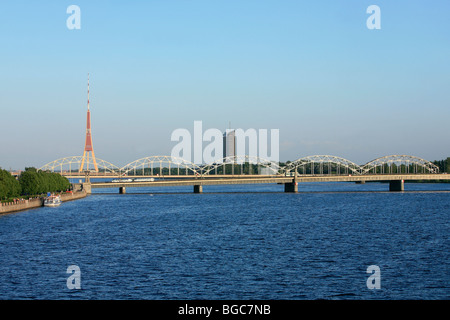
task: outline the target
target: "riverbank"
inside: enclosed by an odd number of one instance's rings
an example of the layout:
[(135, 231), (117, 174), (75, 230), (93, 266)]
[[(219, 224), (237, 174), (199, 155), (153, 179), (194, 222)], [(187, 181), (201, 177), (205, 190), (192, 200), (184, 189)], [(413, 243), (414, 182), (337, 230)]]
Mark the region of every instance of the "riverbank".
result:
[[(40, 198), (34, 198), (26, 200), (18, 200), (14, 202), (2, 203), (0, 207), (0, 215), (26, 210), (34, 208), (42, 207), (44, 202), (44, 197)], [(77, 191), (79, 192), (67, 193), (61, 193), (61, 199), (63, 203), (66, 202), (75, 200), (83, 198), (87, 196), (87, 193), (84, 191)]]

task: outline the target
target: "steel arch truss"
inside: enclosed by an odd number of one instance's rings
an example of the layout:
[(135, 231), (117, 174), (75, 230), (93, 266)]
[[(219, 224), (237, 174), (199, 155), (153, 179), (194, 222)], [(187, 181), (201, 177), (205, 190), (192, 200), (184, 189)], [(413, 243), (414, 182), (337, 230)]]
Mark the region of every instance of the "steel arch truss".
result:
[(183, 159), (169, 156), (151, 156), (136, 160), (128, 164), (121, 168), (122, 175), (147, 176), (179, 175), (197, 175), (199, 167), (193, 163), (190, 162)]
[(221, 160), (214, 163), (205, 165), (199, 166), (199, 173), (203, 175), (228, 174), (234, 175), (237, 174), (241, 174), (276, 175), (281, 173), (282, 169), (277, 162), (261, 158), (254, 156), (250, 156), (245, 155), (241, 156), (232, 156), (226, 157)]
[[(82, 156), (72, 156), (58, 159), (47, 164), (38, 169), (44, 171), (58, 172), (62, 174), (67, 174), (78, 173), (82, 162), (83, 158)], [(101, 173), (110, 174), (119, 174), (120, 168), (109, 162), (101, 159), (96, 159), (100, 175)], [(94, 164), (91, 158), (89, 158), (86, 163), (86, 158), (84, 163), (90, 171), (94, 171)]]
[[(279, 163), (253, 156), (230, 156), (211, 164), (198, 165), (180, 158), (168, 156), (152, 156), (136, 160), (120, 168), (109, 162), (97, 158), (99, 171), (96, 175), (149, 176), (178, 175), (237, 175), (241, 174), (248, 175), (292, 175), (296, 173), (300, 175), (346, 175), (351, 174), (355, 175), (378, 174), (415, 174), (426, 173), (435, 174), (439, 173), (439, 168), (434, 164), (426, 160), (417, 157), (406, 155), (392, 155), (378, 158), (362, 166), (356, 164), (344, 158), (328, 155), (316, 155), (300, 158), (280, 168)], [(57, 159), (43, 166), (38, 170), (57, 172), (66, 175), (78, 173), (83, 157), (79, 156), (74, 156)], [(88, 167), (90, 171), (95, 171), (93, 162), (89, 159)]]
[(417, 157), (406, 155), (391, 155), (378, 158), (368, 163), (362, 167), (362, 174), (385, 174), (408, 173), (430, 173), (435, 174), (439, 173), (439, 167), (428, 161)]
[(288, 175), (292, 175), (296, 173), (303, 175), (334, 175), (351, 174), (360, 175), (362, 172), (361, 167), (353, 162), (343, 158), (329, 155), (315, 155), (302, 158), (289, 163), (284, 167), (284, 173)]

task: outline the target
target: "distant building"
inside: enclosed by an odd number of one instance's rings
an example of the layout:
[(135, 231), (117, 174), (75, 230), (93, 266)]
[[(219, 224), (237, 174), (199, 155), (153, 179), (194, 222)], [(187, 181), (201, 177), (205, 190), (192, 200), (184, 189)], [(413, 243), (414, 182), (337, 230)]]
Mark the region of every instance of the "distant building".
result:
[(22, 170), (18, 170), (14, 171), (10, 169), (10, 171), (9, 171), (11, 175), (17, 179), (18, 179), (22, 172)]
[[(224, 158), (228, 157), (232, 157), (236, 156), (236, 141), (235, 130), (227, 130), (223, 135), (223, 156)], [(230, 159), (225, 162), (235, 162)]]

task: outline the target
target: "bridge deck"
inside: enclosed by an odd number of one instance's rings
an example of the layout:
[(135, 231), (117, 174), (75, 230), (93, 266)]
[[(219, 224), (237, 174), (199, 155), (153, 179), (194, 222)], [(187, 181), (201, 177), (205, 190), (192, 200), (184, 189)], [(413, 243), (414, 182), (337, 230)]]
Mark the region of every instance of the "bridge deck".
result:
[[(91, 182), (91, 188), (109, 188), (132, 187), (152, 187), (175, 186), (210, 185), (241, 184), (248, 184), (293, 183), (294, 177), (290, 176), (253, 176), (246, 175), (242, 176), (232, 176), (228, 177), (220, 176), (208, 176), (196, 178), (191, 177), (186, 179), (185, 175), (182, 179), (171, 176), (167, 176), (165, 180), (157, 180), (150, 182)], [(296, 177), (296, 182), (300, 183), (305, 182), (368, 182), (372, 181), (385, 182), (389, 181), (439, 180), (446, 180), (450, 181), (450, 175), (446, 174), (395, 174), (393, 175), (357, 175), (335, 176), (300, 176)]]

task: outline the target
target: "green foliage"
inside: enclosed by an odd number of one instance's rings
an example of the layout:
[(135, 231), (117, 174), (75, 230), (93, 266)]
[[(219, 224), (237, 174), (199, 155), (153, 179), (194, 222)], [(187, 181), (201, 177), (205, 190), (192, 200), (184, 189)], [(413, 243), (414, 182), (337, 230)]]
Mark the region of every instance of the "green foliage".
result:
[(26, 168), (26, 171), (22, 173), (19, 179), (20, 184), (22, 188), (22, 195), (32, 195), (43, 194), (49, 192), (53, 192), (64, 191), (70, 188), (70, 183), (67, 178), (64, 177), (59, 174), (46, 171), (38, 171), (34, 168)]
[(20, 195), (21, 191), (21, 187), (19, 183), (8, 171), (0, 169), (0, 199), (6, 199), (16, 197)]
[(21, 174), (19, 180), (22, 190), (22, 194), (27, 195), (35, 195), (39, 193), (40, 187), (40, 182), (36, 171), (28, 170)]
[(0, 169), (0, 200), (6, 200), (21, 196), (22, 195), (35, 195), (44, 194), (48, 192), (58, 192), (68, 190), (70, 187), (70, 183), (68, 179), (59, 174), (46, 171), (39, 171), (35, 168), (31, 167), (32, 168), (26, 168), (24, 172), (20, 175), (19, 180), (12, 176), (8, 171)]
[(450, 173), (450, 157), (449, 157), (444, 160), (441, 160), (433, 161), (433, 165), (434, 164), (439, 167), (439, 172), (442, 173)]

